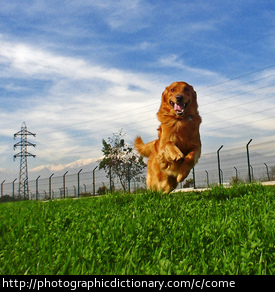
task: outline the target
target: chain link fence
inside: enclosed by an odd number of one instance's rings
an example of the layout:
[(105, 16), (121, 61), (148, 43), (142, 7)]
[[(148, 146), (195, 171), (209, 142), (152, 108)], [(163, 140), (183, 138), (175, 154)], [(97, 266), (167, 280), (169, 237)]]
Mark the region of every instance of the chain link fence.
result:
[[(229, 185), (233, 182), (241, 181), (244, 182), (257, 181), (271, 181), (275, 180), (275, 140), (263, 143), (257, 144), (250, 143), (249, 148), (249, 157), (250, 179), (249, 176), (246, 144), (243, 147), (227, 149), (225, 144), (219, 152), (220, 164), (218, 168), (217, 151), (202, 154), (198, 163), (185, 180), (176, 187), (179, 189), (187, 187), (205, 188), (219, 183), (219, 172), (222, 185)], [(36, 180), (29, 181), (29, 193), (22, 197), (19, 196), (19, 186), (16, 178), (13, 182), (2, 181), (1, 186), (1, 201), (7, 201), (27, 199), (34, 200), (39, 200), (58, 199), (72, 197), (93, 196), (103, 194), (110, 189), (110, 181), (106, 176), (105, 171), (96, 169), (86, 172), (82, 172), (82, 170), (74, 174), (69, 174), (65, 171), (63, 176), (50, 175), (52, 176), (45, 178), (39, 176)], [(146, 173), (144, 173), (144, 180), (140, 182), (131, 180), (127, 189), (133, 192), (141, 188), (145, 188), (145, 181)], [(123, 190), (118, 181), (112, 181), (112, 190)]]

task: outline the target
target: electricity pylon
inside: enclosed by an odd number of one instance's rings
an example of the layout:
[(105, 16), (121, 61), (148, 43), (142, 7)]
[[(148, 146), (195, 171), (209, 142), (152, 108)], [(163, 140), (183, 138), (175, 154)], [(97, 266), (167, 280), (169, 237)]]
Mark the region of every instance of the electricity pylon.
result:
[(35, 137), (36, 135), (37, 134), (32, 133), (27, 130), (27, 127), (25, 122), (23, 122), (22, 126), (20, 131), (14, 134), (14, 140), (17, 136), (21, 136), (21, 141), (15, 144), (14, 145), (14, 149), (19, 146), (21, 147), (21, 151), (18, 153), (14, 155), (14, 159), (18, 157), (20, 157), (20, 168), (19, 189), (19, 195), (20, 197), (29, 198), (29, 191), (28, 176), (27, 157), (30, 156), (34, 157), (36, 156), (28, 152), (27, 151), (27, 146), (31, 146), (35, 147), (37, 145), (27, 141), (27, 135), (31, 135)]

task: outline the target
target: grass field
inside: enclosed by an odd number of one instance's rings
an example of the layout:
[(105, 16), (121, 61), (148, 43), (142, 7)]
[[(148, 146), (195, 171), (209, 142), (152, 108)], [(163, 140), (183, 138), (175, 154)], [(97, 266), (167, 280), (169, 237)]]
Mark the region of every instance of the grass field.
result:
[(178, 193), (166, 195), (148, 191), (141, 194), (114, 194), (95, 198), (69, 199), (45, 202), (27, 201), (0, 204), (0, 274), (7, 274), (271, 274), (275, 275), (275, 187), (264, 187), (260, 185), (240, 185), (232, 188), (215, 187), (211, 190), (200, 193)]

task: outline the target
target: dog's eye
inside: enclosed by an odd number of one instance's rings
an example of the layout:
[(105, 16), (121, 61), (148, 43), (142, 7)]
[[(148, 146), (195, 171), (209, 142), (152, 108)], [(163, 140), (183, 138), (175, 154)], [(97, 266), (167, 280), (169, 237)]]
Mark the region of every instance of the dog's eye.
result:
[(188, 92), (189, 90), (186, 86), (184, 89), (185, 92)]
[(174, 92), (174, 88), (173, 89), (172, 87), (171, 92)]

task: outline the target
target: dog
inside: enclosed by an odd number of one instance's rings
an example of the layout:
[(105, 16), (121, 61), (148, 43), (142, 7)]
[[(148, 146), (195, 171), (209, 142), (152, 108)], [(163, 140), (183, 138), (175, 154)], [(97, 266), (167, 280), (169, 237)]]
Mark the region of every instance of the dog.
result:
[(178, 183), (183, 181), (188, 175), (190, 171), (198, 161), (201, 153), (201, 143), (199, 129), (202, 120), (198, 112), (197, 95), (192, 86), (185, 82), (175, 82), (166, 87), (163, 93), (160, 108), (157, 114), (158, 119), (161, 123), (158, 129), (158, 139), (145, 144), (140, 136), (137, 136), (134, 143), (135, 148), (143, 157), (148, 157), (147, 168), (147, 173), (146, 184), (148, 189), (152, 189), (166, 193), (169, 193), (177, 187)]

